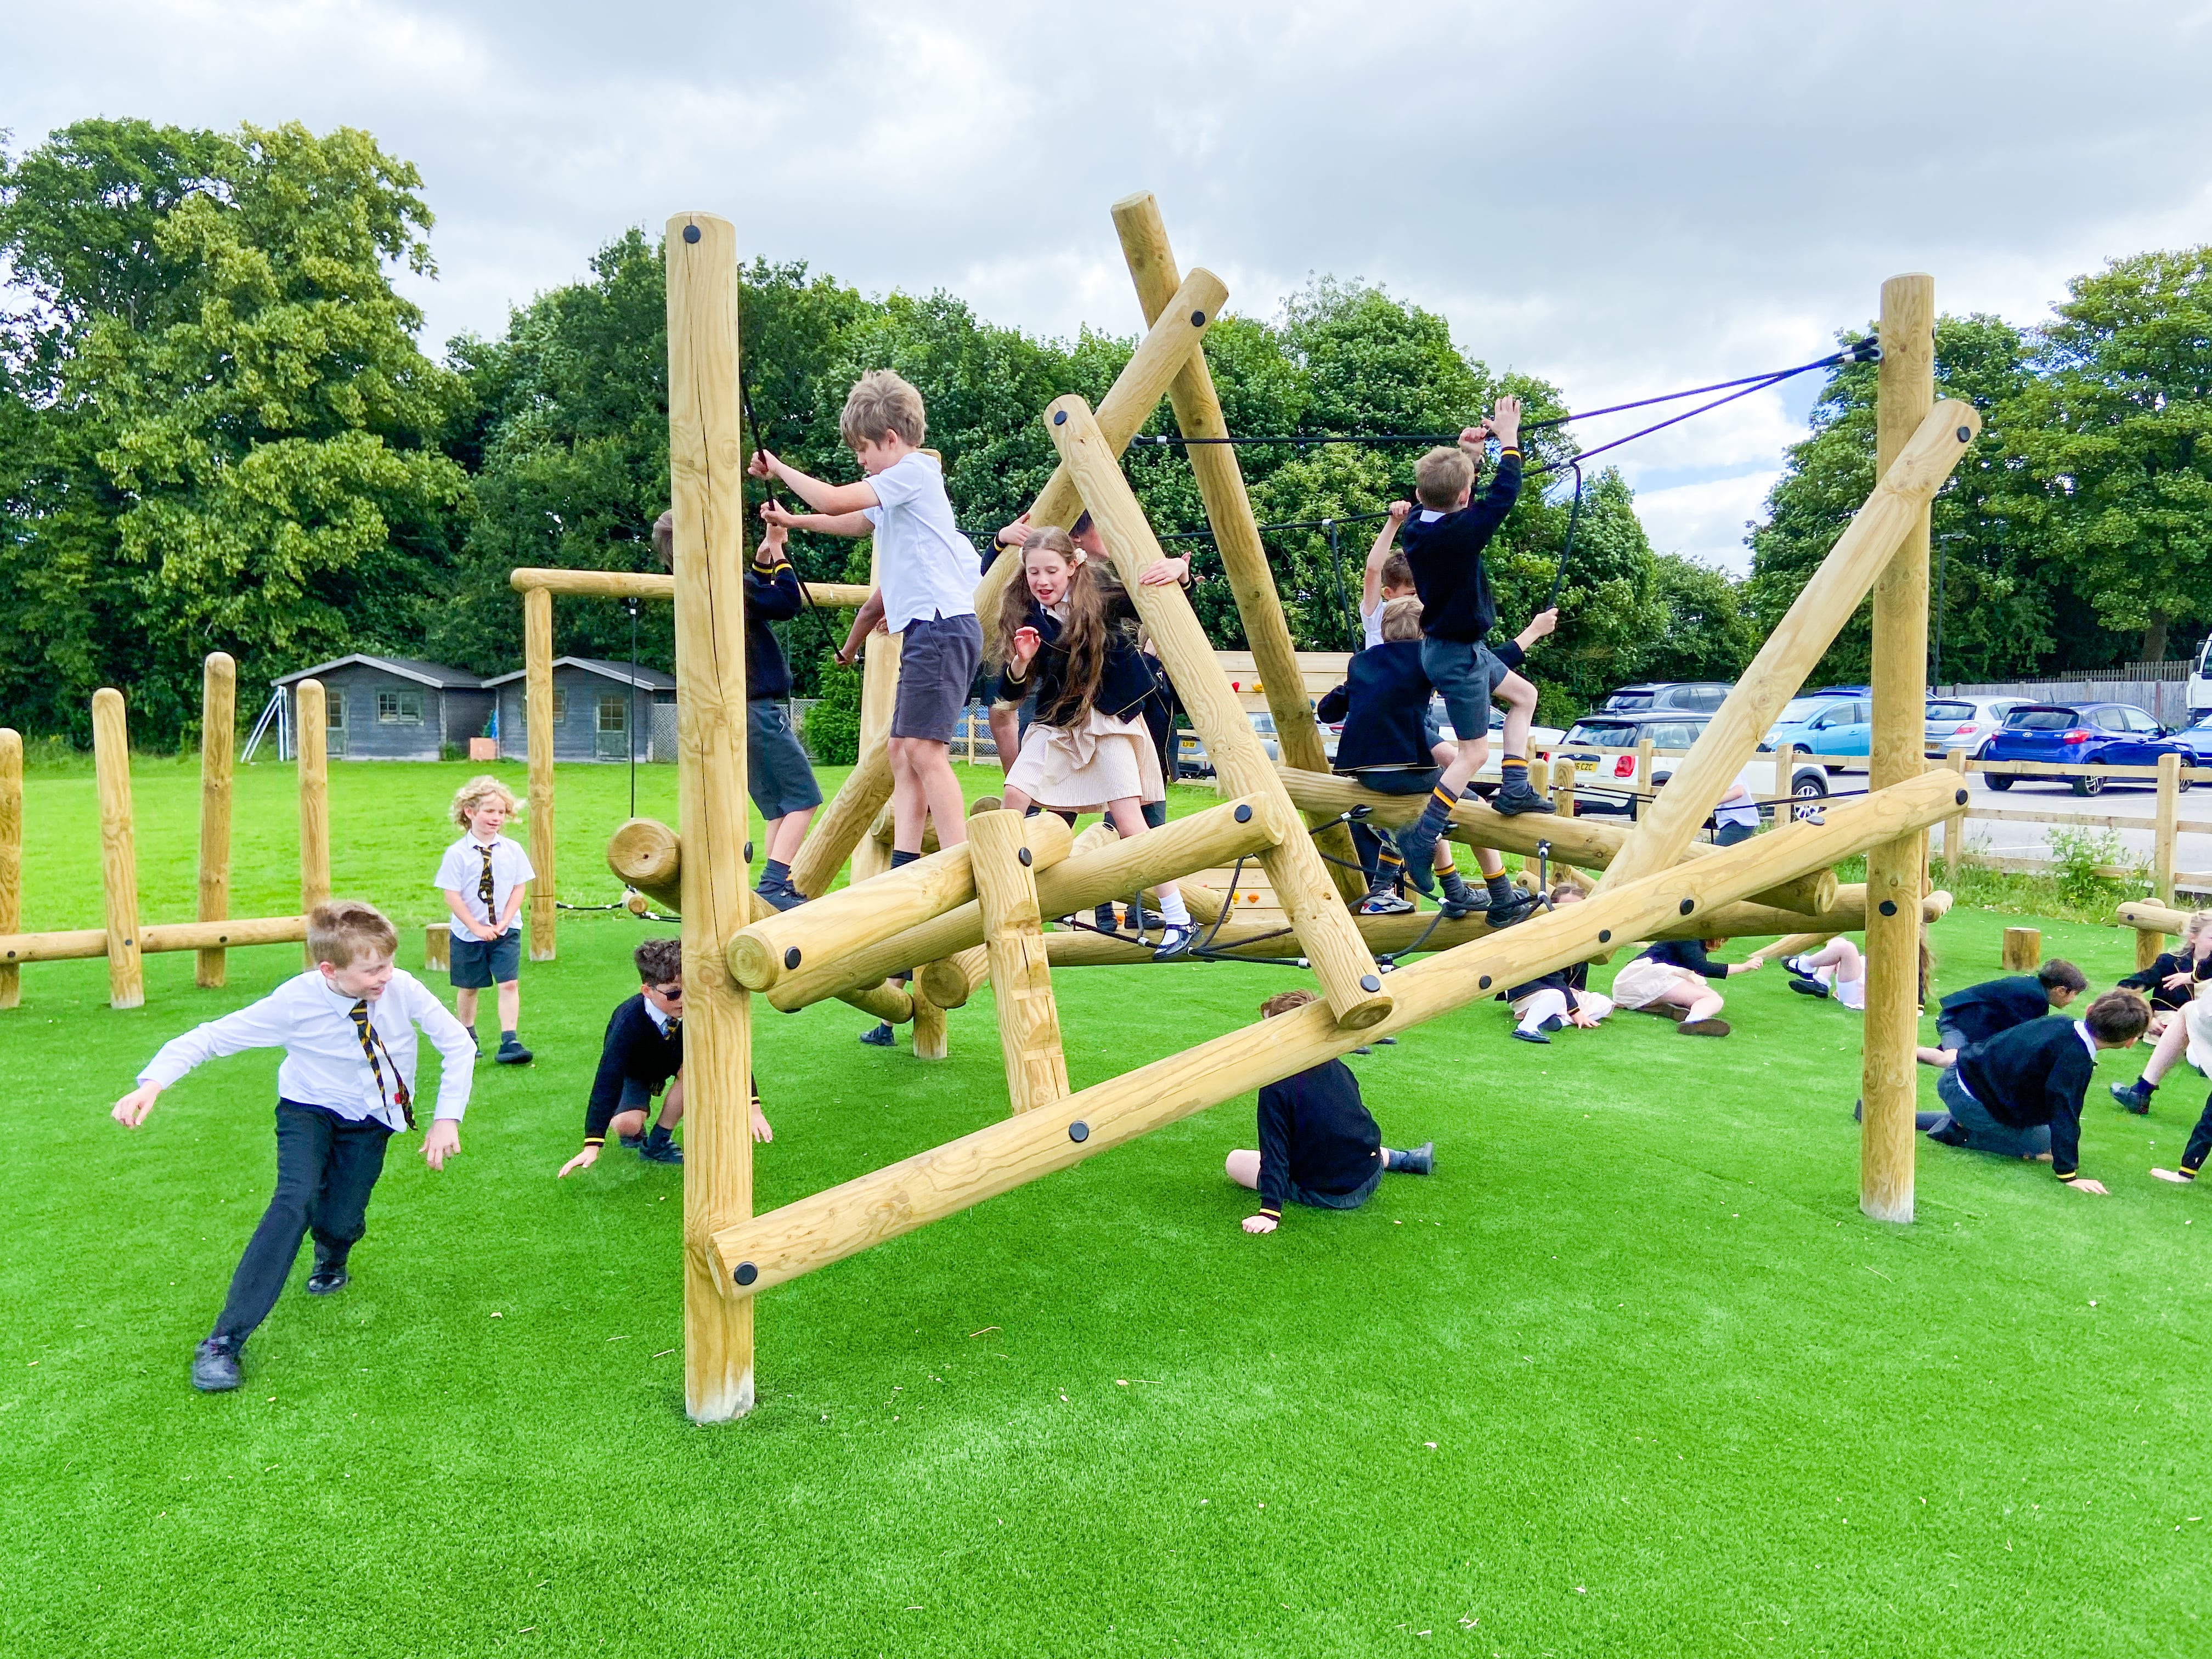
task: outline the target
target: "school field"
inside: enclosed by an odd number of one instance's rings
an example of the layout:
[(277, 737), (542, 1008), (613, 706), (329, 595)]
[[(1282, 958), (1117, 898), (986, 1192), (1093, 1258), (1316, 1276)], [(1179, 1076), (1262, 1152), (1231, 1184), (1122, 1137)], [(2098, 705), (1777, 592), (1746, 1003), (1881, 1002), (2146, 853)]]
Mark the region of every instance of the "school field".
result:
[[(1292, 1214), (1273, 1237), (1247, 1237), (1222, 1155), (1253, 1139), (1252, 1101), (1237, 1101), (760, 1298), (757, 1411), (712, 1430), (682, 1415), (678, 1174), (617, 1152), (565, 1182), (600, 1032), (647, 926), (621, 915), (568, 916), (556, 963), (524, 968), (526, 1070), (482, 1067), (459, 1159), (435, 1176), (398, 1140), (346, 1291), (321, 1302), (293, 1284), (248, 1350), (242, 1391), (203, 1398), (185, 1375), (271, 1182), (274, 1054), (215, 1064), (171, 1091), (136, 1134), (105, 1115), (158, 1043), (297, 971), (295, 947), (234, 952), (228, 990), (196, 992), (188, 953), (149, 957), (145, 1008), (109, 1012), (100, 962), (27, 966), (21, 1008), (0, 1016), (0, 1650), (10, 1655), (2177, 1655), (2205, 1651), (2207, 1313), (2212, 1194), (2160, 1184), (2203, 1098), (2179, 1075), (2143, 1120), (2092, 1100), (2082, 1164), (2114, 1196), (2071, 1194), (2040, 1170), (1923, 1146), (1916, 1226), (1878, 1227), (1856, 1211), (1857, 1017), (1790, 994), (1777, 969), (1731, 987), (1732, 1038), (1701, 1042), (1635, 1015), (1539, 1049), (1508, 1042), (1503, 1009), (1477, 1005), (1352, 1062), (1394, 1145), (1436, 1139), (1435, 1177), (1391, 1177), (1363, 1212)], [(758, 1202), (769, 1207), (964, 1132), (1004, 1110), (988, 993), (951, 1018), (952, 1058), (933, 1066), (855, 1043), (865, 1018), (839, 1004), (757, 1021), (758, 1077), (777, 1137), (756, 1159)], [(1186, 964), (1064, 973), (1057, 985), (1078, 1087), (1246, 1021), (1290, 969)], [(415, 969), (457, 766), (332, 766), (334, 886), (387, 907)], [(90, 769), (27, 780), (26, 927), (97, 925), (96, 817)], [(135, 778), (144, 917), (190, 917), (198, 793), (192, 764), (146, 760)], [(240, 774), (234, 915), (296, 905), (296, 832), (289, 767)], [(629, 808), (623, 769), (562, 769), (557, 819), (568, 898), (611, 902), (604, 840)], [(1976, 911), (1934, 930), (1944, 988), (1995, 973), (2002, 916)], [(2046, 923), (2045, 945), (2106, 984), (2132, 963), (2128, 935)], [(673, 769), (641, 769), (641, 811), (673, 819)]]

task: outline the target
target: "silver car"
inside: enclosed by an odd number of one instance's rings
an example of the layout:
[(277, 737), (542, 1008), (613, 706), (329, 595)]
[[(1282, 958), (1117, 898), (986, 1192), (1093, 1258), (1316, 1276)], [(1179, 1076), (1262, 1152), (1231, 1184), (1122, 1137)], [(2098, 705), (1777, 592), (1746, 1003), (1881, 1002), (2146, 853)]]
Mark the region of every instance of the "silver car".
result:
[(1981, 744), (2002, 726), (2006, 711), (2022, 705), (2028, 700), (2011, 697), (1982, 698), (1930, 697), (1926, 703), (1925, 752), (1929, 758), (1942, 758), (1951, 749), (1963, 749), (1971, 755), (1978, 752)]

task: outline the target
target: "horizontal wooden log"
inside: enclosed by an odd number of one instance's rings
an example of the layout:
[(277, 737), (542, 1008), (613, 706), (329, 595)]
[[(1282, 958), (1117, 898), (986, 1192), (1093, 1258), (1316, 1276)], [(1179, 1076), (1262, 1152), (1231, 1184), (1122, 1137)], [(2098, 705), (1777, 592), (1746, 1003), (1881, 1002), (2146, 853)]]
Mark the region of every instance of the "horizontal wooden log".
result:
[(2119, 924), (2139, 930), (2179, 934), (2186, 926), (2191, 912), (2163, 905), (2150, 900), (2122, 902), (2117, 908), (2116, 914)]
[(963, 1007), (988, 976), (988, 960), (987, 946), (978, 945), (926, 964), (916, 975), (916, 984), (929, 1001), (943, 1010)]
[[(1273, 845), (1282, 834), (1304, 831), (1268, 799), (1255, 797), (1229, 802), (1045, 869), (1037, 878), (1041, 907), (1048, 918), (1088, 912), (1100, 903), (1156, 882), (1229, 863)], [(972, 901), (890, 939), (854, 951), (844, 959), (822, 956), (787, 974), (766, 994), (773, 1006), (787, 1011), (835, 994), (846, 984), (872, 981), (915, 964), (933, 962), (983, 943), (984, 933), (980, 907)]]
[[(673, 599), (675, 578), (669, 574), (544, 568), (518, 568), (510, 574), (510, 586), (520, 592), (539, 590), (561, 596)], [(866, 603), (871, 590), (864, 585), (802, 582), (805, 598), (815, 607), (827, 609), (854, 609)]]
[[(137, 932), (137, 949), (143, 953), (304, 942), (306, 924), (303, 915), (143, 926)], [(106, 930), (97, 928), (0, 935), (0, 964), (103, 957), (107, 954)]]
[[(976, 898), (970, 851), (963, 842), (795, 908), (765, 916), (739, 931), (726, 945), (730, 970), (741, 985), (757, 991), (769, 992), (811, 958), (842, 962), (865, 947), (913, 928)], [(1033, 872), (1041, 872), (1065, 860), (1073, 836), (1069, 826), (1055, 815), (1042, 812), (1024, 821), (1024, 836)]]
[(1324, 1003), (1260, 1022), (1079, 1091), (1046, 1109), (1012, 1117), (767, 1214), (717, 1230), (710, 1237), (726, 1293), (743, 1297), (818, 1268), (1255, 1089), (1605, 950), (1613, 939), (1646, 936), (1679, 915), (1728, 904), (1932, 823), (1955, 809), (1950, 774), (1929, 774), (1835, 809), (1822, 825), (1802, 823), (1730, 848), (1694, 867), (1678, 866), (1393, 972), (1391, 1014), (1366, 1030), (1340, 1028)]

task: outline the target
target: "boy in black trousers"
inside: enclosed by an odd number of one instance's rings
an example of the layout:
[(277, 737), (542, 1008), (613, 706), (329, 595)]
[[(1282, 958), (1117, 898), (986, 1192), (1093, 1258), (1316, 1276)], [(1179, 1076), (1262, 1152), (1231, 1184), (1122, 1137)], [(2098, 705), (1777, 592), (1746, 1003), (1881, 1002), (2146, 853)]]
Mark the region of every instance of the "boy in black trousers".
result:
[(1960, 1051), (2014, 1027), (2039, 1018), (2051, 1010), (2064, 1008), (2087, 988), (2086, 976), (2073, 963), (2055, 958), (2030, 975), (2014, 975), (1969, 986), (1942, 999), (1937, 1018), (1938, 1047), (1918, 1047), (1915, 1054), (1921, 1064), (1944, 1068), (1955, 1064)]
[[(1433, 1142), (1407, 1152), (1383, 1147), (1379, 1127), (1364, 1105), (1355, 1075), (1340, 1060), (1331, 1060), (1261, 1088), (1258, 1105), (1260, 1149), (1232, 1151), (1224, 1162), (1231, 1180), (1261, 1194), (1260, 1212), (1243, 1220), (1243, 1231), (1258, 1235), (1273, 1231), (1279, 1223), (1285, 1201), (1330, 1209), (1356, 1209), (1371, 1195), (1385, 1171), (1428, 1175), (1433, 1172)], [(1273, 1018), (1318, 1000), (1314, 993), (1300, 989), (1277, 994), (1260, 1005), (1262, 1017)]]
[(1967, 1047), (1940, 1076), (1937, 1091), (1948, 1115), (1927, 1131), (1930, 1139), (1943, 1144), (2033, 1160), (2048, 1158), (2058, 1180), (2086, 1193), (2102, 1195), (2108, 1190), (2099, 1182), (2079, 1176), (2079, 1126), (2081, 1106), (2100, 1052), (2131, 1047), (2149, 1025), (2150, 1009), (2140, 994), (2123, 988), (2095, 999), (2078, 1022), (2037, 1020), (2005, 1030), (1986, 1042)]
[[(683, 988), (680, 940), (662, 937), (644, 941), (632, 956), (641, 982), (640, 993), (619, 1005), (610, 1018), (587, 1108), (583, 1149), (557, 1171), (561, 1177), (596, 1163), (610, 1128), (646, 1161), (680, 1166), (684, 1158), (671, 1133), (683, 1115)], [(764, 1144), (773, 1139), (755, 1087), (750, 1104), (753, 1139)], [(663, 1107), (653, 1128), (647, 1133), (645, 1121), (653, 1097), (665, 1088)]]

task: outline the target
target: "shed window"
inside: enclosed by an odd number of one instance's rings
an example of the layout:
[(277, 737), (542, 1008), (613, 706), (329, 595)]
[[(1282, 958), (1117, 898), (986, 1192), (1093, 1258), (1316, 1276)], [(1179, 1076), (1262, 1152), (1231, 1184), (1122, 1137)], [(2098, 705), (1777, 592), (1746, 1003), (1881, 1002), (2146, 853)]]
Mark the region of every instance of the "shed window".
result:
[(597, 713), (597, 731), (605, 733), (619, 733), (627, 730), (626, 714), (626, 698), (621, 694), (603, 694), (598, 698)]
[(556, 686), (552, 691), (552, 720), (555, 726), (566, 726), (568, 713), (568, 693), (565, 688)]
[(422, 699), (420, 692), (404, 690), (380, 690), (377, 695), (377, 717), (380, 723), (419, 725), (422, 719)]

